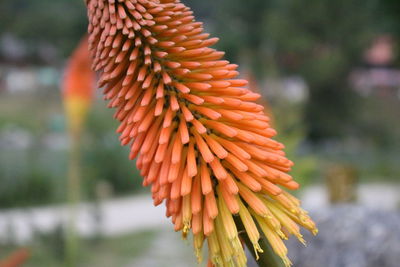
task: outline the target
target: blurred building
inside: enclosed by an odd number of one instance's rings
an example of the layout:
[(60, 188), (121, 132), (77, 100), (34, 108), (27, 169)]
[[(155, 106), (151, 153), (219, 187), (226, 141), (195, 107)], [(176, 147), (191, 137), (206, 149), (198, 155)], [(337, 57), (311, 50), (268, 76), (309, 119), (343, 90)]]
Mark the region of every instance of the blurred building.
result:
[(382, 35), (375, 38), (370, 47), (365, 52), (364, 56), (365, 66), (356, 70), (352, 73), (350, 78), (354, 88), (360, 95), (364, 96), (377, 95), (383, 97), (396, 97), (400, 99), (400, 70), (391, 66), (395, 58), (394, 47), (394, 39), (389, 35)]
[(59, 78), (61, 74), (60, 70), (54, 67), (46, 66), (47, 67), (35, 66), (23, 66), (4, 65), (0, 65), (0, 92), (16, 93), (20, 93), (29, 92), (33, 93), (39, 90), (45, 91), (53, 89), (58, 88)]

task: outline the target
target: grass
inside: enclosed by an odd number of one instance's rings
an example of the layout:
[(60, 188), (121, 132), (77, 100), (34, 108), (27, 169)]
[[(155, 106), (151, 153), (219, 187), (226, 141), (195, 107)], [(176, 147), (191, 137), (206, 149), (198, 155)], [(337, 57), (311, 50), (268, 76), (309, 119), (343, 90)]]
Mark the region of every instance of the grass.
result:
[[(23, 207), (65, 202), (65, 179), (67, 170), (68, 154), (68, 141), (65, 131), (65, 121), (61, 99), (58, 91), (55, 89), (44, 96), (42, 91), (35, 94), (28, 93), (10, 94), (0, 94), (0, 144), (2, 153), (0, 153), (0, 208)], [(134, 162), (128, 160), (129, 151), (127, 147), (121, 147), (117, 136), (114, 132), (117, 124), (112, 118), (113, 111), (106, 108), (101, 100), (94, 102), (88, 118), (82, 145), (82, 195), (85, 200), (91, 200), (96, 199), (96, 189), (100, 183), (109, 185), (113, 195), (127, 195), (141, 190), (142, 179), (140, 178)], [(25, 136), (28, 143), (27, 147), (10, 146), (8, 138), (19, 144), (18, 139), (20, 135)]]
[[(77, 267), (83, 267), (90, 266), (103, 267), (116, 266), (114, 267), (124, 266), (128, 264), (147, 250), (156, 236), (156, 232), (152, 231), (143, 231), (105, 239), (83, 240), (80, 247), (79, 264)], [(31, 251), (31, 255), (24, 267), (37, 267), (46, 266), (57, 267), (65, 266), (63, 259), (63, 243), (59, 233), (54, 233), (40, 238), (36, 241), (28, 246), (29, 250)], [(6, 257), (18, 247), (13, 246), (0, 247), (0, 259)]]

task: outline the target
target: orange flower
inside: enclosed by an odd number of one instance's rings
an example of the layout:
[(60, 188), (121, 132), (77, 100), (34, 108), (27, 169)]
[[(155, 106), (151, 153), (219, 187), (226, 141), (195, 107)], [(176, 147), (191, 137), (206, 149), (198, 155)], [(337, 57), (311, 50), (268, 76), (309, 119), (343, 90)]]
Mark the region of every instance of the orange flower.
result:
[(80, 42), (78, 46), (74, 51), (65, 70), (64, 77), (62, 82), (64, 103), (70, 127), (75, 131), (81, 128), (88, 109), (93, 98), (94, 90), (95, 74), (91, 68), (91, 62), (92, 62), (90, 54), (88, 50), (88, 39), (86, 35)]
[(30, 254), (29, 250), (25, 249), (19, 249), (12, 253), (7, 259), (0, 261), (0, 267), (15, 267), (22, 266), (27, 260), (30, 256)]
[(221, 59), (225, 53), (209, 48), (219, 40), (203, 32), (202, 23), (195, 21), (191, 10), (177, 0), (122, 0), (118, 1), (88, 0), (89, 40), (94, 59), (93, 68), (100, 73), (100, 87), (105, 87), (104, 94), (111, 107), (116, 108), (115, 118), (121, 122), (118, 131), (122, 145), (129, 145), (131, 149), (130, 159), (138, 157), (137, 166), (144, 178), (143, 185), (151, 187), (155, 206), (165, 202), (167, 210), (166, 215), (172, 219), (176, 231), (182, 231), (184, 238), (192, 231), (196, 254), (200, 261), (203, 244), (207, 240), (210, 260), (216, 266), (246, 266), (246, 259), (233, 216), (241, 221), (257, 253), (263, 253), (258, 243), (262, 231), (271, 244), (275, 252), (289, 265), (283, 240), (293, 234), (302, 240), (299, 225), (316, 233), (315, 225), (299, 205), (299, 201), (281, 188), (297, 189), (298, 185), (288, 173), (293, 163), (284, 157), (283, 145), (271, 139), (277, 132), (270, 127), (268, 116), (264, 115), (262, 106), (253, 102), (261, 96), (245, 88), (247, 81), (238, 78), (237, 66)]

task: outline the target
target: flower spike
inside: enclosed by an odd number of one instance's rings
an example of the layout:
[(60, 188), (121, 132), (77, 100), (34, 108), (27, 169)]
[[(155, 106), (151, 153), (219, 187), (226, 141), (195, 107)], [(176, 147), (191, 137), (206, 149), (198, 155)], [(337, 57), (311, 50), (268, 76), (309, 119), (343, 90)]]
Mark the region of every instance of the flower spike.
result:
[(315, 224), (301, 208), (298, 200), (283, 189), (297, 189), (298, 185), (288, 173), (294, 163), (285, 158), (282, 144), (272, 139), (276, 132), (269, 124), (270, 119), (263, 111), (264, 107), (254, 102), (261, 96), (246, 88), (247, 80), (238, 79), (237, 65), (222, 59), (224, 53), (211, 48), (218, 40), (203, 32), (202, 23), (196, 22), (192, 11), (178, 0), (87, 0), (89, 23), (89, 42), (93, 57), (93, 69), (100, 73), (99, 87), (104, 87), (104, 95), (116, 112), (114, 117), (121, 123), (117, 131), (122, 145), (129, 145), (131, 149), (130, 159), (137, 158), (137, 166), (144, 178), (143, 184), (151, 187), (155, 206), (165, 202), (167, 216), (171, 218), (176, 231), (182, 231), (184, 237), (191, 233), (197, 259), (202, 260), (201, 250), (205, 241), (209, 246), (209, 266), (246, 266), (247, 261), (235, 221), (241, 220), (257, 254), (264, 253), (259, 244), (260, 237), (266, 237), (274, 250), (288, 267), (287, 250), (282, 240), (292, 234), (302, 241), (299, 225), (316, 234)]

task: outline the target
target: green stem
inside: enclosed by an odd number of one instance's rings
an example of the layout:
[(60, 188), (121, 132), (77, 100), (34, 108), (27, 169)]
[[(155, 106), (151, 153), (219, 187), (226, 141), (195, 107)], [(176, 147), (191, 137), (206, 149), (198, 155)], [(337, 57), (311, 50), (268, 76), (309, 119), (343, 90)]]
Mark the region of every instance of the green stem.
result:
[(255, 261), (259, 267), (285, 267), (284, 263), (278, 255), (276, 255), (268, 241), (262, 232), (262, 230), (257, 226), (260, 236), (259, 244), (261, 248), (264, 252), (262, 253), (258, 253), (258, 261), (257, 256), (254, 250), (253, 245), (247, 234), (247, 233), (240, 219), (235, 217), (235, 222), (239, 232), (239, 234), (243, 241), (245, 242), (246, 246), (251, 253)]
[(78, 234), (76, 228), (77, 210), (77, 206), (80, 200), (80, 192), (81, 188), (80, 181), (80, 133), (72, 131), (70, 133), (70, 140), (69, 165), (67, 181), (67, 193), (69, 209), (68, 220), (65, 242), (66, 255), (66, 267), (77, 267), (77, 259), (79, 248), (79, 239)]

